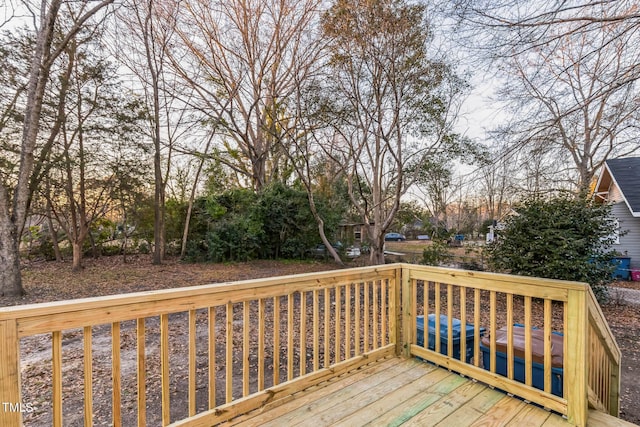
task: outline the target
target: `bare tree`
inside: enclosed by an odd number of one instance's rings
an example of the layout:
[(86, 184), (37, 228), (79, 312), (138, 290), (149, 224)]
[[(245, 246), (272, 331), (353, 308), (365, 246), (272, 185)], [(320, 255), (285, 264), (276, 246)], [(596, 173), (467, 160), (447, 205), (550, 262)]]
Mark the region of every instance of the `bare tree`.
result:
[[(325, 34), (330, 38), (331, 66), (328, 91), (332, 99), (333, 123), (338, 136), (333, 142), (342, 146), (342, 164), (346, 165), (351, 199), (368, 230), (371, 246), (370, 263), (377, 264), (384, 262), (384, 236), (399, 209), (400, 199), (412, 181), (405, 175), (410, 166), (419, 164), (455, 139), (446, 131), (449, 100), (460, 89), (447, 65), (429, 56), (430, 29), (425, 17), (426, 7), (395, 0), (388, 0), (376, 2), (338, 0), (326, 14), (323, 24)], [(447, 88), (457, 88), (448, 93)]]
[(210, 120), (221, 134), (223, 156), (218, 159), (244, 177), (258, 191), (272, 180), (281, 178), (280, 160), (285, 159), (275, 135), (269, 128), (275, 123), (274, 115), (278, 114), (317, 60), (320, 50), (314, 33), (319, 15), (320, 0), (286, 1), (278, 0), (235, 0), (215, 2), (192, 0), (184, 3), (178, 22), (178, 31), (181, 41), (172, 52), (173, 65), (200, 96), (195, 106), (210, 116)]
[(635, 47), (628, 46), (626, 41), (608, 37), (606, 28), (598, 41), (583, 34), (566, 36), (552, 47), (543, 46), (535, 50), (512, 58), (508, 70), (512, 78), (503, 93), (517, 104), (517, 119), (513, 119), (511, 139), (518, 143), (548, 153), (556, 158), (566, 159), (574, 171), (572, 181), (579, 191), (588, 188), (595, 173), (609, 156), (623, 156), (638, 151), (637, 134), (640, 127), (640, 113), (637, 108), (637, 86), (635, 82), (617, 85), (627, 71), (625, 64)]
[(514, 183), (517, 179), (518, 170), (512, 156), (504, 153), (500, 150), (494, 148), (486, 164), (479, 168), (476, 173), (478, 190), (484, 206), (486, 210), (487, 219), (496, 220), (500, 219), (504, 212), (505, 207), (509, 204), (515, 191)]
[(449, 207), (454, 200), (456, 193), (461, 190), (459, 181), (454, 178), (453, 166), (452, 162), (442, 159), (435, 161), (427, 162), (422, 164), (415, 180), (414, 185), (415, 192), (428, 210), (436, 232), (434, 237), (439, 236), (439, 232), (449, 227)]
[[(60, 129), (54, 133), (48, 166), (45, 170), (47, 183), (44, 195), (56, 221), (67, 235), (73, 251), (73, 271), (81, 270), (85, 242), (94, 223), (115, 207), (113, 196), (118, 178), (108, 166), (111, 158), (118, 158), (124, 163), (125, 158), (140, 158), (140, 152), (132, 142), (137, 135), (138, 99), (128, 96), (124, 100), (115, 67), (105, 59), (99, 33), (91, 32), (87, 34), (79, 34), (70, 41), (60, 62), (64, 62), (59, 87), (58, 104), (62, 107)], [(122, 145), (131, 145), (126, 149), (119, 149), (118, 142)], [(56, 120), (54, 128), (60, 123)]]
[(33, 169), (40, 124), (40, 116), (44, 95), (48, 82), (50, 70), (54, 62), (65, 49), (68, 43), (89, 20), (104, 8), (113, 2), (113, 0), (104, 0), (96, 3), (82, 2), (69, 3), (69, 7), (78, 6), (74, 11), (76, 18), (71, 26), (54, 42), (54, 33), (62, 1), (58, 0), (47, 1), (43, 0), (34, 15), (36, 40), (30, 65), (26, 91), (26, 102), (24, 108), (24, 117), (20, 151), (20, 158), (17, 176), (4, 180), (0, 186), (0, 266), (0, 295), (18, 295), (23, 293), (20, 273), (19, 242), (26, 219), (30, 194), (29, 183)]
[[(636, 1), (595, 1), (587, 0), (568, 2), (559, 0), (547, 2), (473, 1), (457, 1), (458, 12), (465, 18), (463, 26), (479, 41), (486, 54), (495, 60), (493, 67), (501, 70), (506, 82), (499, 96), (510, 101), (512, 116), (509, 131), (501, 136), (512, 143), (511, 151), (524, 151), (538, 160), (536, 166), (546, 163), (555, 174), (551, 190), (564, 189), (583, 190), (588, 188), (594, 173), (608, 157), (624, 156), (640, 150), (636, 140), (640, 116), (637, 110), (637, 81), (640, 76), (640, 17)], [(541, 177), (539, 173), (532, 180), (535, 188)]]

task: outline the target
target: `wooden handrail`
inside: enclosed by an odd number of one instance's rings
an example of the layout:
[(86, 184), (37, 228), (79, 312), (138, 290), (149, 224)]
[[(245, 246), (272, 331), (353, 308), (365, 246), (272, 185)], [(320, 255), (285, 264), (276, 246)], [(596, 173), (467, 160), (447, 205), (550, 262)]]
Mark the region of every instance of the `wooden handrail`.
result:
[[(0, 316), (0, 402), (21, 403), (20, 339), (39, 334), (51, 334), (52, 365), (51, 416), (55, 425), (62, 425), (64, 414), (62, 410), (67, 369), (62, 368), (67, 352), (64, 332), (81, 333), (78, 375), (84, 378), (84, 419), (92, 418), (94, 369), (101, 361), (94, 359), (92, 341), (105, 332), (111, 336), (108, 385), (112, 390), (113, 422), (122, 422), (121, 408), (127, 396), (120, 391), (121, 382), (127, 380), (123, 360), (136, 360), (137, 393), (131, 405), (137, 408), (139, 422), (143, 424), (154, 414), (146, 414), (147, 399), (152, 393), (146, 389), (149, 352), (156, 353), (160, 371), (160, 413), (153, 415), (165, 425), (177, 421), (170, 410), (174, 337), (171, 327), (175, 313), (181, 313), (187, 325), (184, 344), (187, 402), (181, 425), (199, 425), (224, 420), (368, 362), (372, 359), (391, 355), (418, 356), (565, 414), (576, 425), (586, 424), (587, 404), (617, 416), (619, 408), (620, 351), (589, 286), (581, 283), (404, 264), (386, 265), (129, 294), (2, 308)], [(555, 332), (564, 333), (563, 385), (559, 394), (554, 379), (552, 338)], [(543, 337), (542, 366), (543, 384), (534, 388), (532, 331)], [(522, 361), (523, 379), (516, 378), (514, 324), (522, 323), (525, 333)], [(423, 315), (427, 332), (427, 314), (434, 314), (436, 345), (429, 350), (427, 335), (419, 336), (416, 316)], [(506, 331), (505, 374), (497, 372), (499, 346), (495, 335), (501, 327)], [(199, 375), (205, 370), (207, 409), (196, 407)], [(23, 419), (19, 411), (0, 411), (0, 425), (20, 425)], [(157, 328), (158, 347), (145, 345), (150, 328)], [(124, 347), (121, 337), (133, 331), (134, 350)], [(460, 341), (455, 344), (453, 317), (460, 319)], [(250, 341), (252, 328), (259, 332), (257, 342)], [(481, 328), (489, 344), (481, 349)], [(272, 369), (264, 365), (269, 357)], [(419, 347), (417, 338), (425, 338)]]

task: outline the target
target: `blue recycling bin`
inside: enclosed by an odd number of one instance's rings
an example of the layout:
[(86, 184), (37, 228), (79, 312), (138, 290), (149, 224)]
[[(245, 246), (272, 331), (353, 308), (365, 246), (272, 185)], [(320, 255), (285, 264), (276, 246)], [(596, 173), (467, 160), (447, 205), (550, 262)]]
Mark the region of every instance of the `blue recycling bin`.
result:
[(630, 270), (631, 272), (630, 263), (630, 257), (614, 257), (611, 262), (617, 267), (613, 273), (613, 278), (615, 279), (630, 280)]
[[(531, 332), (532, 344), (532, 386), (540, 390), (544, 389), (544, 331), (533, 327)], [(563, 397), (563, 333), (552, 332), (552, 351), (551, 394)], [(526, 378), (525, 369), (525, 328), (516, 324), (513, 328), (514, 366), (514, 379), (519, 382), (524, 383)], [(508, 336), (506, 326), (496, 331), (496, 373), (503, 376), (507, 377), (507, 344)], [(490, 371), (490, 340), (487, 336), (481, 340), (480, 348), (482, 353), (483, 368)]]
[[(452, 351), (453, 358), (460, 360), (461, 321), (453, 317), (452, 322), (453, 350)], [(440, 353), (444, 355), (448, 355), (448, 317), (445, 315), (440, 315)], [(466, 345), (466, 354), (465, 361), (469, 364), (473, 356), (475, 326), (472, 324), (466, 324), (466, 335), (465, 339)], [(435, 313), (428, 315), (428, 349), (435, 350)], [(424, 316), (417, 316), (417, 345), (424, 348)], [(485, 328), (480, 328), (480, 336), (484, 336)]]

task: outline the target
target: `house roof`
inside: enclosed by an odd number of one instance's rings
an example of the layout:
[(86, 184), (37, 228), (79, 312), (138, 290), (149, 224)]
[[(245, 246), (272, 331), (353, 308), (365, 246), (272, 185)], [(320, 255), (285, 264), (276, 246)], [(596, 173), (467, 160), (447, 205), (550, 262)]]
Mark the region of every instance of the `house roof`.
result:
[(605, 162), (606, 168), (614, 182), (622, 194), (629, 209), (634, 216), (640, 217), (640, 157), (634, 157), (632, 158), (624, 158), (610, 159)]

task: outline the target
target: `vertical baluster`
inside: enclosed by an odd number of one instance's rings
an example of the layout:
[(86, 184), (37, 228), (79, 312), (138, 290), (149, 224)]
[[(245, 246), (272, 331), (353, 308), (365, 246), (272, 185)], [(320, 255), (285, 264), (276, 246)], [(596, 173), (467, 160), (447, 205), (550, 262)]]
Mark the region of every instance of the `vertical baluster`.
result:
[(189, 342), (188, 355), (189, 359), (188, 366), (189, 371), (188, 378), (188, 404), (189, 416), (194, 416), (196, 413), (196, 338), (196, 310), (189, 310), (188, 316), (189, 322)]
[(370, 339), (369, 335), (370, 331), (370, 282), (363, 282), (364, 296), (363, 310), (364, 314), (364, 335), (363, 350), (366, 354), (370, 349)]
[(531, 316), (532, 304), (532, 297), (528, 296), (524, 296), (524, 303), (525, 301), (524, 307), (525, 311), (524, 316), (525, 321), (524, 325), (525, 331), (525, 384), (531, 387), (532, 383), (532, 336), (531, 332), (532, 328)]
[(478, 288), (474, 288), (474, 366), (478, 367), (480, 363), (480, 291)]
[(595, 340), (595, 335), (594, 331), (590, 327), (587, 337), (587, 348), (589, 352), (589, 363), (587, 367), (589, 371), (587, 374), (587, 380), (591, 389), (595, 390), (596, 379), (595, 372), (596, 361), (595, 358), (596, 351)]
[(552, 343), (551, 339), (552, 329), (552, 301), (546, 298), (544, 301), (544, 391), (551, 394), (552, 354), (552, 349), (551, 347)]
[(54, 427), (62, 427), (62, 348), (62, 335), (61, 331), (54, 331), (52, 334), (52, 383), (53, 389), (52, 393), (53, 413), (53, 423)]
[(605, 407), (609, 412), (609, 401), (608, 397), (610, 394), (610, 379), (611, 377), (610, 364), (607, 356), (605, 352), (603, 361), (604, 375), (604, 388), (602, 398)]
[(331, 302), (331, 297), (330, 288), (326, 287), (324, 290), (324, 331), (323, 335), (324, 339), (324, 355), (323, 359), (324, 363), (324, 367), (327, 368), (330, 366), (330, 324)]
[(377, 349), (379, 346), (379, 323), (380, 319), (379, 304), (379, 281), (375, 281), (372, 283), (373, 289), (373, 345), (373, 349)]
[[(264, 390), (265, 386), (265, 336), (266, 332), (265, 327), (265, 300), (261, 298), (258, 302), (258, 375), (258, 391)], [(277, 357), (274, 353), (273, 360)]]
[(334, 341), (335, 349), (334, 351), (335, 355), (334, 359), (334, 363), (338, 364), (341, 360), (341, 349), (342, 345), (341, 336), (341, 313), (342, 309), (341, 304), (341, 287), (336, 285), (335, 292), (335, 324), (334, 335), (335, 333)]
[[(435, 317), (435, 336), (434, 334), (435, 351), (440, 354), (441, 351), (441, 339), (440, 341), (441, 329), (440, 319), (441, 311), (441, 283), (435, 283), (435, 312), (434, 310)], [(428, 319), (424, 319), (425, 321), (424, 326), (425, 332), (428, 331)], [(426, 336), (425, 335), (425, 343), (429, 337)]]
[(381, 295), (381, 346), (385, 346), (387, 342), (387, 334), (389, 333), (389, 329), (387, 317), (387, 302), (389, 295), (387, 289), (388, 289), (386, 280), (382, 280), (380, 285), (381, 289), (380, 291)]
[(418, 297), (417, 299), (418, 291), (418, 281), (413, 279), (411, 281), (411, 305), (410, 310), (411, 316), (410, 327), (413, 334), (410, 335), (413, 337), (410, 344), (417, 344), (417, 321), (418, 303), (417, 305)]
[(93, 412), (92, 408), (93, 404), (92, 385), (93, 384), (92, 377), (92, 326), (86, 326), (83, 330), (83, 339), (84, 353), (83, 357), (84, 373), (84, 423), (85, 427), (91, 427), (93, 424)]
[(136, 322), (136, 336), (137, 380), (137, 402), (138, 422), (138, 426), (142, 427), (146, 426), (146, 359), (145, 354), (146, 350), (145, 335), (145, 318), (138, 318)]
[(349, 283), (345, 288), (345, 360), (348, 360), (351, 356), (351, 305), (351, 286)]
[[(467, 314), (466, 309), (466, 289), (463, 285), (458, 287), (459, 293), (460, 315), (461, 324), (460, 337), (460, 360), (464, 362), (468, 362), (467, 353), (468, 352), (467, 345), (467, 325), (466, 318)], [(479, 325), (476, 326), (479, 328)]]
[(429, 304), (429, 292), (430, 282), (425, 280), (423, 283), (423, 332), (422, 330), (423, 338), (423, 347), (428, 349), (428, 326)]
[(120, 323), (115, 321), (112, 325), (112, 415), (113, 425), (116, 427), (121, 425), (121, 368), (120, 345)]
[(243, 329), (242, 352), (243, 355), (242, 360), (242, 395), (244, 397), (250, 394), (249, 386), (250, 368), (249, 362), (250, 352), (250, 301), (243, 301)]
[(496, 334), (497, 330), (496, 307), (496, 291), (490, 291), (490, 343), (490, 372), (496, 372)]
[(225, 403), (230, 403), (233, 399), (233, 304), (229, 301), (226, 306), (226, 335), (225, 350), (226, 354), (225, 361)]
[(216, 404), (216, 307), (209, 307), (208, 312), (208, 387), (208, 392), (209, 409), (215, 408)]
[(513, 335), (514, 331), (513, 322), (513, 294), (510, 293), (506, 295), (507, 311), (507, 376), (510, 380), (514, 378), (514, 350)]
[(162, 425), (165, 426), (170, 424), (170, 388), (169, 365), (169, 329), (168, 325), (169, 321), (169, 314), (162, 314), (160, 317), (160, 331), (161, 369), (161, 384), (162, 416)]
[(273, 364), (274, 364), (273, 371), (273, 385), (278, 385), (280, 382), (280, 332), (281, 328), (280, 313), (280, 297), (274, 297), (273, 304)]
[(300, 321), (299, 338), (300, 370), (299, 375), (302, 376), (306, 374), (306, 329), (307, 331), (306, 323), (307, 319), (306, 306), (306, 292), (302, 291), (300, 293)]
[(293, 369), (294, 365), (294, 301), (294, 293), (288, 294), (288, 298), (287, 329), (287, 346), (288, 344), (287, 353), (287, 378), (290, 382), (294, 377), (294, 373)]
[(354, 337), (354, 344), (355, 356), (360, 355), (361, 339), (361, 298), (360, 283), (354, 283), (355, 303), (355, 308)]
[(313, 372), (317, 371), (319, 368), (319, 293), (317, 289), (314, 289), (312, 294), (313, 298), (312, 326), (313, 330)]
[(453, 355), (453, 323), (453, 287), (450, 283), (447, 286), (447, 340), (448, 345), (447, 350), (447, 356), (451, 358)]
[(603, 401), (603, 384), (604, 380), (603, 369), (603, 349), (601, 343), (597, 347), (597, 359), (596, 364), (598, 371), (598, 382), (596, 391), (596, 395)]

